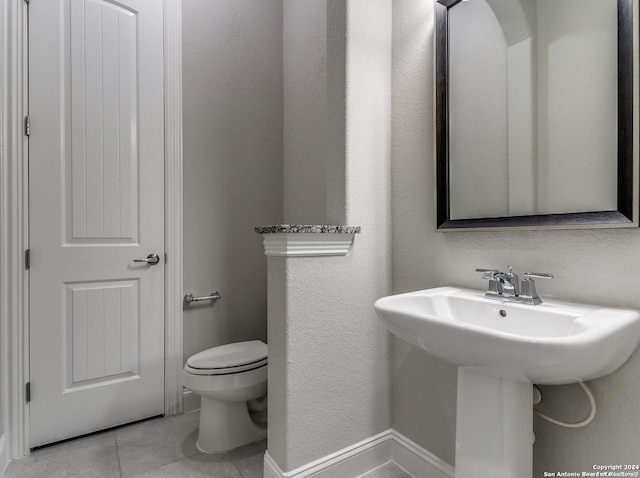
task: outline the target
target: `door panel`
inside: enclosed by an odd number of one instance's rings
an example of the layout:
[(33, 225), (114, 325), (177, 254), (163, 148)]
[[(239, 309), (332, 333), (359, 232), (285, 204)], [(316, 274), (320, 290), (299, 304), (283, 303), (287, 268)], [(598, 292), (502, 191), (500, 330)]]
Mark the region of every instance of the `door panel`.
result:
[(30, 333), (32, 401), (30, 406), (32, 447), (159, 414), (164, 412), (164, 262), (154, 266), (134, 261), (153, 253), (164, 256), (164, 155), (162, 2), (157, 0), (45, 0), (30, 3), (30, 147), (31, 313)]
[(70, 345), (66, 350), (67, 355), (65, 374), (68, 389), (90, 384), (96, 384), (136, 376), (139, 370), (138, 345), (139, 316), (137, 312), (139, 303), (138, 282), (129, 280), (97, 283), (80, 283), (66, 284), (65, 311), (65, 338)]
[(137, 13), (105, 2), (72, 2), (70, 14), (71, 28), (70, 46), (71, 146), (73, 154), (67, 158), (71, 185), (67, 192), (71, 214), (68, 229), (72, 240), (114, 238), (137, 242), (137, 180), (138, 164), (137, 143), (138, 103)]

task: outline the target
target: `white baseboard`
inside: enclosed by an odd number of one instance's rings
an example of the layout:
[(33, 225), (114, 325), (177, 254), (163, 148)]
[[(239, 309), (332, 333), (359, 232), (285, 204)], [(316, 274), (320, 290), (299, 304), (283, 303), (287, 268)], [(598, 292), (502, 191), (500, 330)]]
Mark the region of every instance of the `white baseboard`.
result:
[(267, 451), (265, 455), (264, 478), (331, 478), (346, 477), (353, 478), (381, 465), (391, 459), (391, 442), (387, 431), (360, 442), (289, 472), (283, 472)]
[(192, 392), (191, 390), (185, 388), (183, 391), (183, 413), (186, 413), (198, 410), (200, 409), (200, 397)]
[(391, 460), (404, 469), (415, 478), (454, 478), (454, 471), (453, 467), (394, 430), (390, 429), (386, 431), (291, 471), (283, 472), (267, 451), (264, 460), (264, 478), (354, 478), (378, 467)]
[(392, 460), (415, 478), (455, 478), (454, 467), (439, 458), (398, 432), (392, 429), (390, 434), (393, 436), (391, 455)]
[(3, 478), (7, 466), (9, 462), (6, 438), (6, 435), (3, 434), (0, 438), (0, 478)]

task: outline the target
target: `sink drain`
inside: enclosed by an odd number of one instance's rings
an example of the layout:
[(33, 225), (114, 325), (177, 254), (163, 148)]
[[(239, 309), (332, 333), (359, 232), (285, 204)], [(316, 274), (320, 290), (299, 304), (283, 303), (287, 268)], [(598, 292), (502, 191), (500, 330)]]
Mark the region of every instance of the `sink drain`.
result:
[(507, 312), (504, 310), (500, 310), (499, 312), (500, 316), (505, 317), (507, 316)]

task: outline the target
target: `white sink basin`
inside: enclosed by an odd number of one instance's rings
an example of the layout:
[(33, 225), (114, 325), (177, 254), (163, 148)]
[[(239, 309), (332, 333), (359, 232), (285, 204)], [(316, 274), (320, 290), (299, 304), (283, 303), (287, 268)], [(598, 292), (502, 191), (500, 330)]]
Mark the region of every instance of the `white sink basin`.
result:
[(536, 306), (512, 303), (485, 298), (483, 292), (460, 288), (442, 287), (381, 298), (374, 305), (380, 319), (389, 330), (402, 339), (424, 349), (435, 356), (454, 364), (483, 374), (520, 381), (543, 384), (564, 384), (593, 379), (612, 373), (626, 361), (637, 347), (640, 340), (640, 315), (638, 311), (598, 307), (550, 300)]

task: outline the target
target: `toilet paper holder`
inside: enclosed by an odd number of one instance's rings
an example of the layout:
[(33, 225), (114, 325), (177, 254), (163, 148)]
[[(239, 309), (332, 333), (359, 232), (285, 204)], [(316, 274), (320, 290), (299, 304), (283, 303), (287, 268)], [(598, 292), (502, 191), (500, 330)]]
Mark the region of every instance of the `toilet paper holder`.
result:
[(207, 301), (207, 300), (215, 302), (221, 298), (220, 294), (215, 290), (208, 296), (194, 297), (193, 293), (187, 293), (184, 297), (184, 301), (188, 304), (194, 302)]

